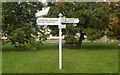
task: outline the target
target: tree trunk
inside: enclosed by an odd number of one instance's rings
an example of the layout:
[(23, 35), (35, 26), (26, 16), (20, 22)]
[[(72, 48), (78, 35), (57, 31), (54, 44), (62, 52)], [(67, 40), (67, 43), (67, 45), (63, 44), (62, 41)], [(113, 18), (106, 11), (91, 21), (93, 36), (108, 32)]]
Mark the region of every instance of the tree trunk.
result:
[(78, 45), (80, 48), (82, 44), (82, 40), (84, 39), (84, 32), (83, 34), (81, 30), (80, 33), (81, 34), (79, 38), (79, 42)]
[(94, 42), (94, 40), (91, 40), (91, 42)]

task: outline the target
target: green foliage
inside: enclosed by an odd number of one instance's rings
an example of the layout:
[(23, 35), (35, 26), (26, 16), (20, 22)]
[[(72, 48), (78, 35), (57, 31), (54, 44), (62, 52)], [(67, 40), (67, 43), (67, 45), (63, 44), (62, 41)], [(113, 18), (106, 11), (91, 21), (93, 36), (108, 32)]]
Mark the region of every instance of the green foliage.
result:
[(109, 9), (110, 14), (109, 18), (110, 18), (109, 26), (109, 30), (108, 37), (110, 38), (114, 38), (115, 40), (115, 37), (118, 41), (120, 38), (120, 32), (119, 34), (120, 30), (120, 19), (119, 21), (120, 13), (119, 15), (120, 9), (120, 2), (111, 2), (110, 6), (109, 7), (110, 11)]
[(88, 41), (89, 40), (93, 41), (92, 42), (97, 39), (99, 39), (104, 36), (104, 32), (97, 29), (94, 29), (89, 28), (85, 29), (85, 30)]
[(107, 33), (107, 37), (110, 39), (116, 39), (116, 37), (114, 37), (118, 34), (113, 33), (115, 32), (110, 31)]
[(79, 41), (77, 41), (75, 36), (77, 31), (74, 25), (70, 24), (68, 26), (67, 24), (66, 32), (66, 36), (65, 40), (70, 43), (77, 42)]
[[(38, 32), (42, 34), (40, 31), (40, 29), (41, 28), (37, 27), (36, 23), (35, 12), (36, 14), (37, 10), (41, 10), (41, 9), (43, 6), (43, 4), (39, 2), (40, 3), (34, 2), (3, 2), (2, 5), (2, 14), (3, 12), (2, 16), (3, 16), (2, 20), (3, 24), (2, 29), (3, 36), (7, 37), (11, 43), (15, 45), (17, 44), (22, 45), (20, 44), (31, 43), (32, 43), (34, 39), (35, 42), (35, 37), (38, 36)], [(41, 39), (40, 40), (41, 42)]]
[[(51, 9), (49, 13), (49, 17), (54, 17), (52, 16), (57, 17), (58, 17), (58, 15), (60, 12), (65, 16), (68, 18), (68, 17), (71, 18), (79, 18), (80, 22), (80, 24), (78, 24), (79, 25), (81, 24), (83, 26), (81, 27), (88, 28), (86, 27), (98, 28), (99, 26), (99, 29), (102, 28), (102, 30), (104, 26), (105, 28), (108, 23), (109, 19), (108, 14), (109, 16), (109, 12), (108, 7), (104, 6), (106, 5), (102, 5), (99, 3), (93, 3), (89, 2), (91, 3), (87, 2), (86, 3), (82, 2), (84, 3), (80, 2), (74, 3), (70, 2), (66, 2), (64, 3), (60, 3), (53, 6), (52, 4)], [(54, 11), (55, 10), (57, 11)]]

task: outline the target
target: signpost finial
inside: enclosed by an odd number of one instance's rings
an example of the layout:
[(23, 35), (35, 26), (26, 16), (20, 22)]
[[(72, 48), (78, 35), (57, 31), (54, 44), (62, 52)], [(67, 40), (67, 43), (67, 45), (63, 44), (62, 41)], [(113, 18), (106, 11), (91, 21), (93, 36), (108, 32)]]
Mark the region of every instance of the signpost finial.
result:
[(61, 12), (58, 16), (61, 17), (63, 16)]

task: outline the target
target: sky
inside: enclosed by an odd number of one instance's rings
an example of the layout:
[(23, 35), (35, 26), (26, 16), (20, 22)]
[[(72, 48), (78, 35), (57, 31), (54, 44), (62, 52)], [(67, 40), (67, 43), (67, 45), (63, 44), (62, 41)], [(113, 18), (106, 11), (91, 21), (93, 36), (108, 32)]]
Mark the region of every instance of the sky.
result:
[(38, 0), (43, 3), (47, 2), (47, 0)]

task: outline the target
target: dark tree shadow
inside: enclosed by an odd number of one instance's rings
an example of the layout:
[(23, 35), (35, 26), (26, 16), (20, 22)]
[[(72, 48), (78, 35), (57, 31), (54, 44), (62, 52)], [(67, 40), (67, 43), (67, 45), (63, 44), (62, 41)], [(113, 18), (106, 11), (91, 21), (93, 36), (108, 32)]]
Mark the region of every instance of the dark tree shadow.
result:
[[(36, 44), (38, 45), (32, 46), (28, 44), (25, 45), (25, 47), (15, 47), (12, 45), (8, 43), (9, 44), (6, 44), (2, 46), (2, 50), (3, 52), (14, 51), (18, 51), (22, 52), (29, 51), (33, 51), (48, 50), (58, 50), (59, 48), (59, 44), (57, 43), (48, 43), (38, 44), (40, 43)], [(79, 47), (75, 45), (71, 46), (72, 45), (67, 45), (63, 43), (62, 47), (64, 48), (62, 49), (67, 49), (71, 50), (72, 49), (79, 50), (83, 49), (88, 50), (106, 50), (104, 49), (108, 50), (113, 49), (117, 50), (118, 48), (117, 43), (83, 43), (81, 47)]]
[(87, 44), (85, 43), (83, 43), (81, 47), (79, 47), (75, 45), (71, 46), (73, 45), (64, 45), (64, 48), (73, 49), (77, 49), (78, 50), (82, 49), (93, 50), (99, 50), (112, 49), (116, 49), (117, 51), (118, 48), (117, 43), (100, 43), (102, 44), (98, 43), (99, 44), (95, 43), (92, 44), (92, 42)]

